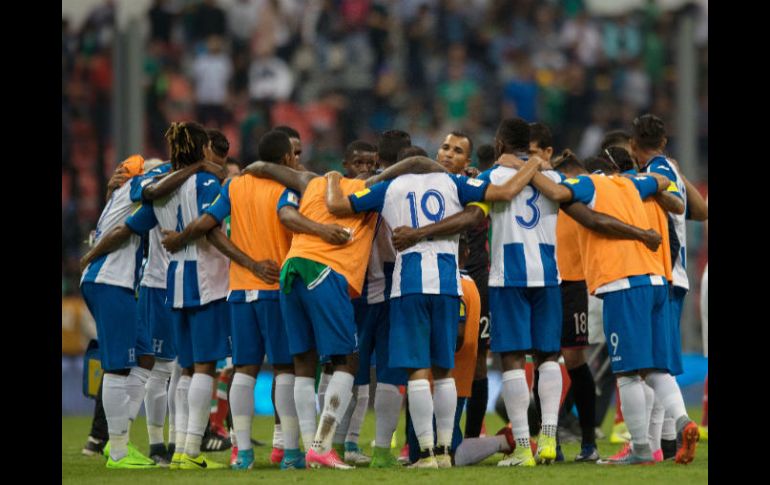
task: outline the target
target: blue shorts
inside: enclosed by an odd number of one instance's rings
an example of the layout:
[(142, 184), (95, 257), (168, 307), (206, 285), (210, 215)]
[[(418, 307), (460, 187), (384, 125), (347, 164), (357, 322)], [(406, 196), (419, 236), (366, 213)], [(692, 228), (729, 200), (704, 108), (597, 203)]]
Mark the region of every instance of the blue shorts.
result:
[[(660, 299), (661, 293), (655, 288), (665, 288), (664, 286), (656, 287), (645, 285), (603, 294), (603, 323), (613, 372), (617, 373), (656, 368), (653, 356), (653, 333), (659, 338), (664, 338), (658, 332), (662, 326), (665, 327), (667, 319), (661, 313), (666, 310)], [(653, 313), (656, 314), (656, 331), (653, 332)]]
[[(139, 336), (137, 318), (137, 305), (133, 290), (127, 288), (106, 284), (86, 282), (81, 285), (81, 290), (86, 304), (96, 323), (100, 357), (103, 370), (108, 371), (116, 371), (133, 367), (137, 365), (138, 345)], [(149, 342), (145, 341), (142, 346), (149, 349)]]
[(561, 291), (559, 286), (550, 286), (546, 287), (489, 287), (490, 326), (490, 349), (494, 352), (537, 351), (550, 353), (559, 351), (561, 347), (562, 319), (562, 310)]
[(377, 381), (398, 386), (407, 384), (407, 373), (402, 369), (391, 369), (388, 364), (389, 352), (389, 338), (390, 326), (388, 301), (374, 304), (368, 304), (361, 299), (355, 299), (353, 305), (359, 340), (359, 370), (355, 378), (355, 385), (370, 384), (370, 366), (375, 362), (372, 362), (372, 354), (374, 354), (376, 365), (376, 373)]
[(390, 347), (389, 364), (391, 368), (423, 369), (435, 366), (446, 369), (454, 368), (454, 356), (459, 322), (460, 296), (411, 294), (390, 299), (390, 339), (395, 345)]
[(277, 291), (267, 299), (261, 299), (262, 292), (260, 290), (260, 299), (252, 302), (228, 302), (231, 319), (231, 330), (233, 349), (233, 364), (238, 366), (245, 365), (262, 365), (266, 353), (271, 364), (289, 364), (293, 362), (289, 349)]
[(147, 328), (151, 339), (153, 356), (161, 359), (172, 360), (177, 357), (174, 342), (172, 309), (166, 305), (166, 290), (162, 289), (140, 286), (138, 301), (138, 319), (140, 328)]
[(682, 287), (671, 286), (669, 294), (670, 328), (670, 336), (669, 341), (670, 345), (669, 362), (669, 369), (671, 374), (675, 376), (683, 373), (682, 354), (681, 335), (680, 330), (684, 299), (688, 291)]
[(357, 351), (357, 339), (353, 308), (348, 293), (348, 283), (344, 276), (330, 269), (326, 277), (312, 289), (308, 289), (300, 276), (294, 279), (290, 293), (280, 292), (280, 308), (284, 318), (290, 353), (296, 355), (315, 349), (321, 355), (347, 355)]
[(197, 363), (215, 362), (230, 355), (231, 347), (229, 316), (226, 299), (220, 299), (201, 306), (171, 310), (176, 339), (175, 344), (177, 350), (178, 362), (182, 368), (187, 368)]

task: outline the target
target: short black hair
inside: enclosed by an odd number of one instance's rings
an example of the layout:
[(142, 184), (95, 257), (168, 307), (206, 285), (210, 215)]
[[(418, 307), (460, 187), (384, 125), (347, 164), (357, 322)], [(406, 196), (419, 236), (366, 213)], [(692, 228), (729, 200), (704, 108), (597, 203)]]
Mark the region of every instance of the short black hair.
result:
[(458, 137), (467, 139), (469, 144), (469, 152), (467, 155), (469, 159), (472, 155), (473, 151), (473, 142), (470, 136), (465, 132), (459, 130), (455, 130), (448, 133), (451, 135)]
[(230, 144), (226, 136), (220, 131), (216, 129), (208, 129), (207, 134), (211, 143), (211, 147), (215, 154), (221, 157), (226, 157), (229, 152)]
[(398, 152), (397, 161), (400, 161), (410, 157), (417, 156), (421, 156), (428, 157), (427, 152), (422, 147), (416, 146), (408, 146), (403, 148)]
[(232, 164), (237, 166), (240, 168), (242, 168), (241, 164), (239, 161), (232, 157), (227, 157), (225, 164), (228, 165), (228, 164)]
[(584, 163), (569, 149), (565, 149), (560, 155), (553, 159), (551, 163), (554, 169), (561, 171), (572, 169), (576, 168), (585, 169)]
[(293, 149), (288, 135), (282, 131), (272, 130), (264, 134), (259, 141), (258, 148), (259, 159), (263, 161), (274, 163), (278, 163), (287, 155), (293, 154)]
[(495, 150), (493, 145), (489, 144), (482, 144), (477, 150), (478, 161), (480, 169), (486, 169), (492, 166), (495, 160)]
[(636, 118), (633, 122), (633, 139), (640, 148), (649, 150), (658, 149), (662, 144), (666, 136), (664, 122), (658, 117), (652, 114), (646, 114)]
[(613, 164), (606, 157), (600, 157), (596, 156), (594, 157), (589, 157), (584, 160), (585, 167), (588, 172), (593, 173), (599, 171), (605, 173), (611, 173), (617, 171)]
[(378, 158), (388, 165), (391, 165), (397, 161), (399, 151), (403, 148), (407, 147), (411, 145), (411, 137), (407, 132), (400, 130), (389, 130), (382, 133), (379, 140), (377, 150)]
[(601, 150), (603, 151), (608, 148), (612, 146), (616, 146), (622, 144), (626, 144), (631, 140), (631, 135), (627, 132), (623, 130), (612, 130), (605, 134), (601, 143)]
[(301, 140), (299, 132), (293, 128), (289, 126), (285, 125), (281, 125), (273, 128), (274, 131), (278, 131), (286, 134), (290, 138), (295, 138)]
[(506, 149), (515, 150), (528, 151), (530, 138), (530, 127), (527, 122), (520, 118), (509, 118), (501, 121), (496, 132), (496, 138), (504, 144)]
[(353, 156), (353, 152), (357, 151), (364, 152), (371, 152), (376, 153), (377, 149), (374, 145), (362, 140), (356, 140), (347, 145), (344, 154), (344, 159), (347, 160)]
[(629, 153), (624, 148), (617, 146), (611, 146), (604, 151), (604, 155), (609, 159), (613, 166), (617, 166), (616, 170), (623, 172), (630, 170), (635, 169), (635, 165)]
[(553, 147), (553, 137), (551, 131), (545, 124), (538, 122), (529, 123), (530, 131), (530, 143), (534, 142), (541, 149), (545, 149), (549, 147)]

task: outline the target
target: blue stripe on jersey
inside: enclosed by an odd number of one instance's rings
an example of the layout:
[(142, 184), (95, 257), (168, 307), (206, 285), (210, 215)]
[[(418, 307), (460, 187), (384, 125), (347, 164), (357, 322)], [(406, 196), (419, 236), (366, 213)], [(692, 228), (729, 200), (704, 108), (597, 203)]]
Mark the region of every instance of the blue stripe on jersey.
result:
[(457, 272), (456, 259), (453, 254), (439, 253), (437, 256), (437, 263), (439, 272), (440, 294), (445, 295), (457, 295), (457, 288), (458, 284), (457, 279)]
[(175, 300), (175, 277), (176, 269), (178, 265), (178, 261), (170, 261), (167, 270), (167, 282), (166, 291), (167, 295), (166, 300), (166, 306), (169, 308), (173, 308), (173, 303)]
[(400, 290), (402, 296), (407, 294), (422, 293), (422, 254), (418, 252), (412, 252), (402, 255), (401, 264), (401, 275)]
[(395, 262), (383, 262), (383, 270), (385, 278), (385, 285), (384, 296), (385, 302), (389, 300), (392, 288), (393, 276), (395, 266)]
[(555, 245), (539, 244), (540, 253), (544, 274), (544, 280), (545, 286), (556, 286), (559, 284), (558, 279), (558, 273), (555, 256)]
[(82, 282), (94, 282), (107, 258), (109, 254), (105, 254), (98, 257), (90, 264), (85, 276)]
[(189, 303), (193, 305), (199, 303), (201, 298), (200, 297), (197, 266), (197, 261), (184, 261), (184, 281), (183, 285), (184, 297), (184, 303), (186, 307)]
[(144, 269), (142, 264), (143, 258), (143, 250), (144, 244), (147, 238), (144, 236), (142, 236), (135, 255), (135, 268), (134, 291), (138, 288), (142, 277), (143, 269)]
[(527, 286), (527, 282), (526, 265), (524, 247), (524, 243), (511, 243), (503, 245), (504, 273), (504, 286)]

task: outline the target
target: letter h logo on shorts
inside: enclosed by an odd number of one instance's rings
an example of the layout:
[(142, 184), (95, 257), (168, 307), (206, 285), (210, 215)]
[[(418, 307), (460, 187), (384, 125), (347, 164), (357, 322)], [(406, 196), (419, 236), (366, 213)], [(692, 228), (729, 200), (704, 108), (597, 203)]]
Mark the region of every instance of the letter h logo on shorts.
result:
[(164, 341), (160, 339), (153, 339), (153, 352), (156, 354), (160, 354), (162, 351), (162, 346)]
[(129, 349), (128, 350), (129, 362), (135, 362), (135, 348), (131, 348)]

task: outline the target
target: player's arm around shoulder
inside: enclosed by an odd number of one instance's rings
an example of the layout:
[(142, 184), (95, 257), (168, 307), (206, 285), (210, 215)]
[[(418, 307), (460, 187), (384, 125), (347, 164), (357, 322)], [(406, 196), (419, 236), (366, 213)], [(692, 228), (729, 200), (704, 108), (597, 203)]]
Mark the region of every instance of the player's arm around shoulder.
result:
[(309, 182), (319, 175), (308, 171), (298, 171), (283, 165), (260, 161), (256, 161), (244, 168), (241, 173), (243, 175), (249, 175), (261, 178), (266, 178), (271, 179), (301, 194), (303, 194)]

